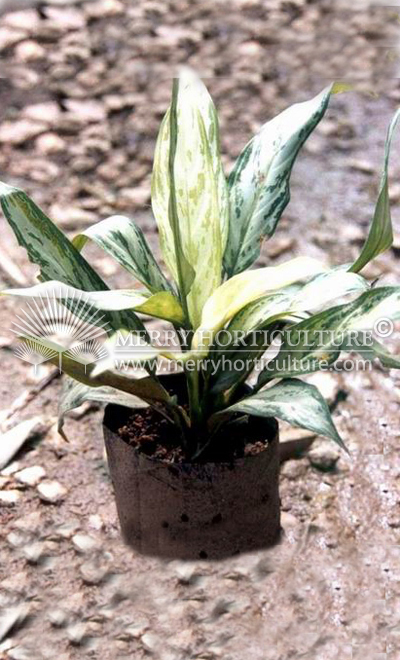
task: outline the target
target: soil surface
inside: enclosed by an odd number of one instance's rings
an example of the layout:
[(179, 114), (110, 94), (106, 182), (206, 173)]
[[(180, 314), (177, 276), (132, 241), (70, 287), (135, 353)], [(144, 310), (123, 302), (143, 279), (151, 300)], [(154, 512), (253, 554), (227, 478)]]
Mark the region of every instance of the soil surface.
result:
[[(133, 446), (146, 455), (170, 463), (181, 463), (190, 460), (190, 456), (183, 451), (181, 437), (172, 424), (158, 413), (149, 408), (142, 412), (131, 415), (118, 430), (118, 434), (124, 441)], [(204, 462), (230, 462), (238, 458), (258, 454), (266, 448), (273, 435), (272, 428), (265, 419), (263, 423), (254, 418), (245, 418), (241, 424), (234, 423), (222, 428), (220, 432), (216, 434), (212, 443), (207, 447), (207, 439), (197, 444), (200, 449), (203, 443), (205, 447), (197, 460)]]
[[(275, 549), (213, 563), (202, 561), (190, 563), (143, 558), (125, 547), (120, 539), (112, 490), (104, 457), (100, 411), (88, 404), (66, 420), (67, 444), (54, 428), (60, 378), (37, 392), (34, 387), (50, 370), (43, 364), (35, 378), (30, 367), (14, 356), (11, 325), (22, 305), (9, 298), (1, 302), (0, 396), (3, 431), (38, 415), (37, 432), (0, 476), (0, 658), (19, 660), (133, 659), (190, 660), (337, 660), (395, 660), (399, 659), (400, 591), (400, 535), (399, 374), (378, 369), (312, 377), (324, 393), (337, 402), (334, 419), (350, 451), (350, 458), (317, 438), (305, 455), (282, 464), (281, 485), (283, 539)], [(349, 8), (347, 4), (308, 0), (162, 1), (98, 0), (46, 6), (3, 15), (0, 21), (0, 178), (25, 188), (70, 236), (98, 220), (115, 213), (135, 215), (157, 256), (158, 240), (149, 205), (151, 162), (158, 125), (168, 102), (172, 66), (188, 62), (205, 74), (220, 113), (224, 159), (228, 170), (250, 135), (267, 119), (292, 102), (309, 98), (334, 77), (354, 82), (354, 91), (334, 98), (326, 118), (307, 144), (292, 173), (292, 200), (274, 238), (263, 246), (260, 264), (278, 263), (300, 253), (344, 264), (359, 254), (371, 217), (378, 187), (387, 125), (400, 100), (400, 85), (395, 77), (398, 18), (395, 8)], [(384, 283), (400, 281), (400, 160), (400, 138), (395, 139), (391, 171), (395, 245), (367, 269), (367, 275)], [(17, 244), (4, 219), (0, 219), (0, 273), (1, 287), (33, 284), (36, 271)], [(85, 252), (112, 287), (131, 286), (130, 276), (90, 245)], [(283, 440), (305, 437), (282, 426)]]

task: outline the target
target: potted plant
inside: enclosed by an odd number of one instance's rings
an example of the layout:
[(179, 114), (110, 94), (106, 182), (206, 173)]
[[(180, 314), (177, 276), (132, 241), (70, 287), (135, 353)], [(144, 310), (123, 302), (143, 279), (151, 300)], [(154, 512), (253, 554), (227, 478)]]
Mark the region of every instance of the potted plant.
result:
[[(227, 180), (222, 170), (216, 109), (202, 81), (186, 69), (173, 83), (172, 102), (162, 122), (156, 148), (152, 181), (152, 207), (158, 226), (162, 254), (171, 279), (166, 278), (137, 224), (119, 215), (99, 222), (70, 241), (22, 190), (1, 183), (0, 195), (3, 212), (31, 261), (39, 266), (41, 283), (28, 289), (7, 290), (2, 293), (28, 297), (55, 296), (64, 307), (71, 309), (71, 297), (78, 296), (73, 313), (87, 320), (87, 306), (101, 311), (107, 325), (106, 357), (97, 362), (63, 352), (62, 367), (67, 376), (60, 404), (60, 431), (65, 412), (89, 399), (108, 402), (104, 422), (105, 440), (123, 535), (127, 542), (144, 552), (169, 556), (213, 558), (275, 543), (280, 531), (278, 429), (275, 418), (328, 437), (343, 447), (327, 405), (317, 388), (298, 377), (333, 364), (343, 350), (355, 350), (369, 357), (377, 357), (386, 367), (398, 367), (400, 362), (367, 333), (381, 317), (396, 319), (400, 314), (400, 287), (380, 287), (369, 284), (359, 273), (369, 261), (392, 245), (392, 233), (388, 195), (388, 160), (392, 135), (400, 113), (394, 117), (387, 137), (382, 180), (373, 220), (364, 246), (355, 263), (330, 268), (311, 258), (299, 257), (276, 266), (251, 268), (258, 258), (262, 241), (271, 237), (288, 202), (291, 171), (300, 148), (325, 114), (331, 95), (342, 89), (332, 84), (313, 99), (291, 107), (264, 125), (244, 148)], [(88, 240), (92, 240), (133, 276), (132, 289), (111, 291), (80, 253)], [(154, 347), (145, 329), (142, 315), (162, 319), (172, 327), (180, 347)], [(136, 339), (136, 362), (144, 372), (116, 369), (115, 348), (119, 339)], [(248, 379), (279, 331), (280, 346), (259, 371), (256, 383), (250, 387)], [(180, 365), (177, 374), (160, 375), (156, 361)], [(54, 343), (32, 331), (25, 339), (54, 349)], [(50, 358), (57, 365), (59, 354)]]

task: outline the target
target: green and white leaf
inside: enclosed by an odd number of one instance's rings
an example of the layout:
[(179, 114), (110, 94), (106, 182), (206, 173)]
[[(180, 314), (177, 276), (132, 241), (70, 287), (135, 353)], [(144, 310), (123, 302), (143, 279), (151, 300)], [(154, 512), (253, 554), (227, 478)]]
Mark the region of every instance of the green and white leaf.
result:
[(353, 351), (358, 353), (366, 360), (372, 362), (376, 359), (378, 359), (383, 367), (390, 369), (393, 368), (400, 369), (400, 357), (397, 357), (391, 353), (374, 338), (371, 336), (366, 337), (364, 332), (354, 333), (353, 331), (345, 340), (342, 346), (342, 351)]
[(122, 392), (114, 388), (105, 386), (95, 388), (87, 386), (68, 377), (65, 377), (58, 407), (58, 432), (66, 439), (63, 429), (65, 414), (78, 407), (87, 401), (110, 404), (111, 403), (134, 409), (147, 407), (147, 404), (137, 397), (127, 393)]
[[(22, 190), (0, 183), (0, 201), (3, 212), (13, 231), (19, 244), (26, 249), (31, 262), (39, 266), (41, 279), (45, 281), (56, 280), (73, 287), (77, 287), (85, 291), (106, 291), (108, 287), (70, 241), (33, 201)], [(110, 326), (115, 329), (125, 327), (135, 330), (143, 331), (144, 327), (139, 318), (132, 312), (107, 314), (107, 320)]]
[(81, 251), (89, 239), (93, 241), (108, 254), (114, 258), (117, 262), (153, 293), (171, 290), (170, 286), (157, 263), (141, 229), (137, 226), (133, 220), (121, 215), (115, 215), (97, 223), (74, 237), (72, 242), (77, 249)]
[(258, 381), (258, 388), (274, 378), (286, 378), (296, 375), (310, 373), (319, 369), (321, 362), (331, 364), (338, 358), (350, 332), (373, 330), (376, 322), (384, 318), (395, 320), (400, 318), (400, 287), (382, 287), (368, 290), (351, 303), (340, 305), (319, 313), (304, 321), (291, 327), (285, 331), (282, 344), (277, 356), (271, 360), (260, 374)]
[(11, 295), (36, 299), (51, 298), (64, 301), (72, 300), (82, 302), (93, 309), (101, 311), (118, 311), (132, 309), (147, 315), (166, 320), (178, 325), (182, 324), (184, 319), (181, 305), (172, 293), (164, 291), (153, 295), (149, 297), (138, 294), (136, 290), (122, 290), (95, 291), (87, 292), (57, 281), (50, 281), (27, 288), (2, 290), (1, 295)]
[(350, 269), (354, 272), (359, 272), (373, 259), (380, 254), (390, 248), (393, 242), (393, 234), (390, 209), (389, 190), (389, 177), (388, 173), (390, 152), (393, 137), (395, 130), (400, 118), (400, 110), (398, 110), (395, 115), (389, 127), (385, 147), (384, 166), (377, 203), (375, 209), (374, 215), (367, 239), (359, 256)]
[(171, 107), (162, 124), (156, 147), (152, 181), (152, 205), (159, 229), (162, 252), (168, 267), (179, 287), (181, 295), (186, 297), (190, 319), (194, 328), (198, 327), (204, 303), (221, 283), (222, 257), (226, 241), (228, 208), (226, 187), (219, 154), (219, 137), (215, 109), (204, 85), (190, 71), (183, 71), (180, 76)]
[(302, 146), (325, 114), (334, 86), (329, 86), (311, 100), (293, 105), (263, 126), (258, 134), (254, 136), (242, 151), (228, 180), (230, 207), (230, 227), (227, 245), (224, 256), (224, 267), (229, 277), (241, 272), (252, 265), (259, 256), (262, 239), (272, 237), (279, 220), (290, 199), (290, 178), (293, 165)]
[(272, 292), (296, 282), (325, 271), (326, 269), (322, 264), (314, 259), (306, 257), (298, 257), (283, 264), (238, 274), (221, 285), (207, 301), (203, 310), (200, 327), (195, 333), (192, 344), (192, 348), (200, 353), (198, 355), (206, 355), (215, 333), (223, 327), (244, 307), (251, 302), (260, 298), (268, 292)]
[(306, 311), (311, 312), (324, 306), (333, 299), (337, 300), (345, 296), (365, 291), (370, 288), (368, 282), (360, 276), (346, 271), (342, 266), (317, 275), (304, 285), (298, 284), (286, 288), (281, 292), (265, 296), (256, 301), (249, 304), (236, 314), (228, 326), (229, 331), (240, 331), (249, 332), (263, 327), (264, 323), (269, 323), (270, 318), (278, 314), (285, 314), (292, 315)]
[(297, 379), (287, 379), (271, 387), (240, 401), (221, 412), (243, 413), (260, 417), (276, 417), (294, 426), (308, 430), (332, 439), (344, 449), (346, 448), (337, 431), (333, 422), (328, 405), (316, 387)]

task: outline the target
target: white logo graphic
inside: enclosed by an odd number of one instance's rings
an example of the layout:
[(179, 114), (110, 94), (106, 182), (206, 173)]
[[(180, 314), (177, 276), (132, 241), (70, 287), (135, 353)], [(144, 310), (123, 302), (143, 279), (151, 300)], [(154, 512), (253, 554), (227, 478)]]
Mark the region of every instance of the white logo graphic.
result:
[(17, 335), (21, 341), (14, 352), (18, 358), (33, 365), (36, 371), (37, 366), (58, 356), (59, 369), (62, 370), (62, 357), (66, 356), (70, 359), (87, 365), (107, 357), (107, 352), (101, 342), (105, 339), (108, 326), (104, 316), (91, 304), (89, 295), (77, 294), (66, 287), (61, 290), (46, 293), (30, 300), (17, 316), (18, 322), (13, 322), (12, 332)]

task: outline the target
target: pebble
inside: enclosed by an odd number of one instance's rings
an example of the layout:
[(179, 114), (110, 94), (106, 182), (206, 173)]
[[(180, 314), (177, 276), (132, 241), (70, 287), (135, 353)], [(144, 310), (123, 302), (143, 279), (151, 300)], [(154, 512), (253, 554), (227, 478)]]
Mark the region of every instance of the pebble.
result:
[(67, 635), (69, 640), (71, 644), (76, 645), (81, 645), (84, 641), (87, 636), (87, 626), (84, 622), (79, 622), (72, 625), (67, 628)]
[(28, 563), (35, 565), (40, 563), (43, 559), (45, 554), (45, 545), (40, 542), (35, 542), (25, 546), (23, 550), (23, 554)]
[(99, 531), (104, 528), (104, 523), (99, 514), (93, 514), (89, 516), (88, 521), (89, 528)]
[(74, 229), (79, 226), (87, 226), (95, 223), (98, 219), (95, 213), (67, 205), (64, 207), (57, 205), (53, 205), (51, 209), (51, 216), (57, 224), (66, 229)]
[(68, 623), (69, 619), (69, 615), (65, 610), (56, 608), (57, 609), (50, 609), (48, 613), (48, 618), (51, 624), (55, 627), (60, 628), (64, 626)]
[(101, 122), (106, 120), (106, 110), (104, 104), (97, 101), (89, 100), (68, 99), (65, 104), (68, 110), (78, 119), (83, 122)]
[(18, 482), (31, 486), (35, 486), (46, 476), (46, 472), (43, 467), (39, 466), (32, 466), (26, 468), (15, 474), (15, 477)]
[(8, 633), (16, 624), (20, 625), (27, 618), (29, 611), (29, 607), (25, 604), (20, 604), (15, 606), (7, 608), (5, 612), (0, 615), (0, 641), (4, 639)]
[(319, 440), (313, 444), (307, 455), (310, 463), (314, 467), (322, 471), (329, 471), (334, 469), (340, 457), (340, 450), (331, 440)]
[(19, 145), (37, 136), (46, 130), (46, 125), (38, 122), (25, 119), (21, 119), (14, 122), (8, 121), (4, 121), (0, 126), (0, 143), (6, 144)]
[(26, 33), (22, 30), (11, 28), (4, 26), (0, 28), (0, 52), (12, 46), (26, 38)]
[(51, 125), (56, 124), (60, 118), (61, 114), (60, 108), (57, 103), (50, 101), (51, 102), (39, 103), (30, 105), (26, 108), (24, 110), (22, 114), (23, 118), (37, 122), (42, 122)]
[(57, 153), (66, 149), (67, 145), (65, 141), (55, 133), (50, 132), (40, 135), (35, 141), (35, 147), (42, 153), (47, 155), (50, 154)]
[(23, 445), (43, 424), (43, 419), (38, 416), (31, 419), (21, 422), (5, 433), (0, 434), (0, 469), (3, 469), (11, 460), (16, 453), (20, 450)]
[(17, 44), (14, 51), (16, 59), (22, 62), (31, 62), (35, 61), (39, 59), (43, 59), (46, 55), (46, 50), (39, 44), (35, 41), (31, 40), (26, 40)]
[(365, 160), (359, 159), (351, 159), (349, 162), (349, 167), (354, 170), (359, 171), (366, 174), (374, 174), (375, 172), (375, 166), (370, 162)]
[(51, 503), (57, 503), (62, 501), (65, 497), (67, 493), (67, 489), (63, 485), (56, 481), (49, 480), (41, 483), (37, 488), (40, 499), (46, 502)]
[(85, 583), (95, 585), (100, 584), (104, 580), (107, 575), (109, 571), (108, 566), (102, 564), (100, 560), (96, 558), (96, 560), (86, 562), (80, 567), (80, 571), (82, 578)]
[(84, 6), (84, 11), (87, 17), (92, 18), (103, 18), (113, 16), (124, 13), (125, 7), (120, 0), (100, 0), (96, 2), (90, 2)]
[(317, 387), (317, 388), (326, 401), (330, 405), (335, 401), (339, 392), (339, 386), (337, 378), (333, 374), (327, 373), (318, 372), (307, 378), (307, 382)]
[(142, 643), (146, 651), (150, 652), (150, 653), (155, 651), (159, 646), (160, 645), (160, 641), (158, 637), (153, 633), (149, 632), (146, 632), (141, 638)]
[(98, 541), (91, 536), (82, 533), (78, 533), (72, 537), (72, 541), (74, 545), (77, 550), (83, 553), (91, 552), (95, 550), (98, 546)]
[(14, 506), (21, 498), (21, 492), (17, 490), (8, 490), (6, 491), (0, 491), (0, 506)]

